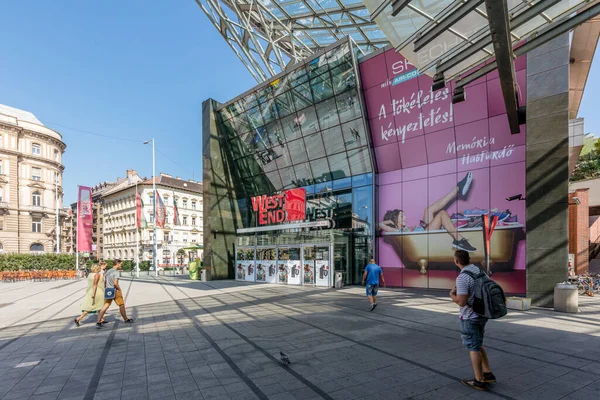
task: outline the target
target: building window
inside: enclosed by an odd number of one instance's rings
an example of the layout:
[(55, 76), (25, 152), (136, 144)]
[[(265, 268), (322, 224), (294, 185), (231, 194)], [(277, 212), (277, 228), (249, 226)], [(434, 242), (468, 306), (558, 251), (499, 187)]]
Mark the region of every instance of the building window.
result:
[(197, 241), (197, 234), (192, 234), (192, 243), (196, 243)]
[(30, 246), (30, 251), (33, 252), (39, 253), (44, 252), (44, 248), (42, 244), (39, 243), (35, 243)]
[(41, 206), (41, 193), (37, 191), (33, 193), (32, 198), (32, 205), (35, 206)]
[(183, 209), (187, 208), (187, 200), (184, 199), (182, 202), (182, 208), (185, 208)]
[(187, 224), (187, 216), (183, 216), (182, 220), (182, 222), (183, 220), (182, 225), (186, 226)]
[(197, 201), (192, 201), (191, 206), (192, 204), (192, 210), (196, 210), (197, 203), (195, 202)]
[(56, 148), (54, 151), (54, 158), (56, 162), (59, 162), (59, 152)]
[(192, 216), (191, 221), (192, 226), (196, 226), (196, 219), (197, 218), (193, 217)]
[(0, 187), (0, 202), (3, 202), (4, 200), (3, 191), (3, 187)]
[(0, 242), (0, 253), (3, 253), (3, 246)]
[(167, 242), (169, 241), (169, 236), (168, 234), (164, 234), (164, 241)]
[(3, 173), (3, 164), (1, 160), (0, 162), (0, 175), (4, 174)]
[(32, 218), (32, 232), (37, 233), (41, 233), (42, 229), (42, 225), (41, 218)]
[(3, 146), (3, 137), (4, 136), (0, 135), (0, 148), (4, 147)]
[(35, 155), (41, 155), (41, 148), (40, 144), (34, 144), (36, 143), (32, 144), (32, 154)]
[(185, 233), (183, 235), (183, 242), (186, 243), (188, 242), (188, 235), (189, 234)]
[(32, 180), (38, 181), (42, 181), (41, 180), (42, 173), (41, 168), (37, 167), (32, 167)]

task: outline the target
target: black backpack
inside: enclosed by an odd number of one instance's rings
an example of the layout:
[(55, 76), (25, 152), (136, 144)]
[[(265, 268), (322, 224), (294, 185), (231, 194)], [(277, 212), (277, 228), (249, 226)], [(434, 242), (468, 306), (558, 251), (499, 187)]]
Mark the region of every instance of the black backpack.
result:
[(474, 279), (474, 300), (471, 306), (476, 314), (491, 319), (497, 319), (507, 315), (506, 297), (504, 292), (500, 285), (493, 281), (481, 268), (479, 274), (464, 270), (460, 273), (465, 273)]

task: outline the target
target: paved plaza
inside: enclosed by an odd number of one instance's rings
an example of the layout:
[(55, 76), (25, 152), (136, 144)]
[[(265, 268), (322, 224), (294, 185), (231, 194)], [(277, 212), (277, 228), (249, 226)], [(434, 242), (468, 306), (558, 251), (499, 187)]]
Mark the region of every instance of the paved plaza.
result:
[[(459, 379), (472, 376), (469, 358), (459, 339), (457, 309), (443, 292), (400, 289), (380, 290), (379, 307), (371, 313), (361, 287), (329, 290), (220, 281), (205, 283), (174, 277), (144, 278), (133, 280), (122, 278), (128, 310), (137, 320), (131, 327), (121, 322), (113, 305), (105, 329), (95, 329), (93, 316), (78, 329), (73, 322), (86, 286), (85, 281), (25, 282), (0, 285), (0, 398), (4, 400), (21, 399), (318, 399), (447, 399), (472, 398), (535, 399), (600, 399), (600, 304), (594, 299), (585, 298), (579, 315), (559, 314), (549, 310), (511, 311), (506, 318), (488, 323), (486, 342), (497, 381), (490, 392), (479, 392), (462, 385)], [(290, 366), (280, 362), (280, 350), (290, 357)]]

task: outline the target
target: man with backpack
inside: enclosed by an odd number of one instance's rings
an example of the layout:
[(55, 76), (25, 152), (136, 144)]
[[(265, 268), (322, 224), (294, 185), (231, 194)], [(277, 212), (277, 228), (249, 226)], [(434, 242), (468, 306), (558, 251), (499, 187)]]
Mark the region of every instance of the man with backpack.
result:
[(483, 344), (485, 328), (488, 318), (499, 318), (506, 314), (505, 300), (503, 290), (494, 282), (478, 267), (471, 263), (469, 253), (463, 250), (457, 250), (454, 254), (454, 261), (461, 271), (456, 280), (456, 286), (450, 293), (451, 300), (460, 306), (461, 339), (463, 344), (469, 352), (475, 378), (463, 379), (462, 383), (470, 387), (480, 390), (488, 390), (488, 384), (497, 381), (491, 370), (486, 350)]

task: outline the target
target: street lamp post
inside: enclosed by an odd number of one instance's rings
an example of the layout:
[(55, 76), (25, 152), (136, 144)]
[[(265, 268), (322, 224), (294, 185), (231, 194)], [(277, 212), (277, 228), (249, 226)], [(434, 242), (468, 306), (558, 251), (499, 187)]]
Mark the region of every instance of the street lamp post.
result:
[(153, 226), (153, 267), (155, 272), (155, 276), (158, 276), (157, 264), (156, 260), (157, 254), (157, 238), (156, 234), (157, 218), (157, 201), (156, 184), (155, 161), (155, 142), (154, 138), (143, 143), (148, 144), (152, 141), (152, 165), (153, 197), (153, 206), (154, 208), (153, 213), (154, 217)]
[(59, 217), (58, 184), (58, 172), (56, 172), (55, 175), (55, 200), (56, 222), (56, 253), (59, 254), (60, 252), (60, 230)]
[[(136, 208), (135, 212), (136, 218), (136, 239), (135, 237), (136, 243), (136, 278), (139, 278), (139, 243), (140, 239), (139, 235), (140, 231), (140, 222), (138, 219), (138, 213), (137, 209), (138, 205), (137, 198), (138, 200), (138, 183), (136, 180), (135, 189), (135, 204)], [(144, 212), (144, 210), (140, 208), (140, 214)], [(140, 206), (141, 208), (141, 203)]]

